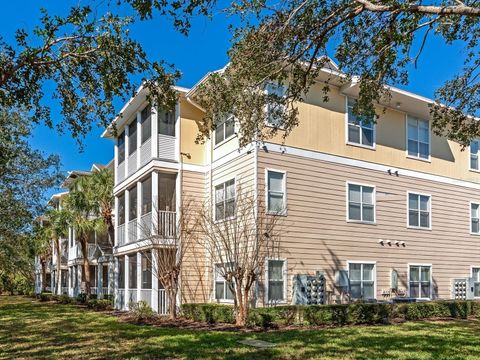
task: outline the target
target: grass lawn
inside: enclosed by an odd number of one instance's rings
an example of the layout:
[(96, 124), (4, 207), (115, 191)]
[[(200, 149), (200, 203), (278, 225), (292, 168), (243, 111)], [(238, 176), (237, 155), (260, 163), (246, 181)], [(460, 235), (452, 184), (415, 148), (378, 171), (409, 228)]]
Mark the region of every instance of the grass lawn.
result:
[[(480, 322), (476, 320), (464, 321), (403, 323), (399, 325), (367, 327), (360, 326), (314, 330), (299, 330), (259, 332), (206, 331), (131, 325), (120, 321), (116, 317), (81, 309), (71, 305), (41, 303), (29, 298), (0, 296), (0, 359), (23, 358), (69, 358), (102, 359), (107, 358), (154, 359), (173, 358), (202, 359), (209, 358), (220, 359), (267, 358), (304, 359), (308, 358), (343, 359), (473, 359), (480, 358)], [(238, 344), (241, 339), (259, 339), (275, 343), (276, 347), (268, 349), (257, 349)]]

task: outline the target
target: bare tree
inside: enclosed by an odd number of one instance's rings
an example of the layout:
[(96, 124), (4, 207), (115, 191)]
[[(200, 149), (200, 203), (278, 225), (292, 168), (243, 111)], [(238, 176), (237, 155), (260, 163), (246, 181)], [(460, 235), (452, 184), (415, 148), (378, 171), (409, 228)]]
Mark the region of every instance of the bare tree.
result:
[(176, 300), (180, 290), (180, 279), (184, 265), (192, 266), (196, 262), (190, 262), (190, 258), (194, 256), (195, 240), (197, 236), (196, 219), (200, 205), (196, 199), (188, 198), (183, 200), (182, 205), (177, 213), (169, 211), (158, 210), (158, 206), (153, 205), (149, 216), (144, 216), (139, 224), (140, 235), (143, 240), (139, 242), (139, 246), (143, 254), (150, 254), (144, 258), (149, 262), (154, 281), (158, 279), (166, 291), (170, 318), (177, 319), (178, 310), (176, 304)]
[(198, 224), (201, 234), (198, 240), (208, 255), (216, 273), (224, 278), (233, 296), (237, 326), (244, 326), (246, 322), (253, 295), (254, 284), (260, 279), (264, 268), (266, 259), (278, 257), (280, 249), (280, 242), (281, 228), (278, 213), (268, 213), (262, 201), (259, 201), (253, 192), (244, 192), (237, 187), (235, 202), (217, 205), (213, 209), (211, 204), (206, 203), (199, 213)]

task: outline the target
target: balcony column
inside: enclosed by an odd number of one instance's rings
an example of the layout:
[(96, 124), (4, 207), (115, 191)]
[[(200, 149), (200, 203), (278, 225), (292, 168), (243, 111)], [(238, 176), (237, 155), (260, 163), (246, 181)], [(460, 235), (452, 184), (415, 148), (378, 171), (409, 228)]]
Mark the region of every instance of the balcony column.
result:
[(119, 280), (118, 281), (119, 273), (119, 264), (118, 257), (115, 256), (113, 262), (113, 275), (110, 279), (109, 285), (111, 288), (113, 284), (113, 296), (114, 306), (117, 310), (118, 308), (118, 300)]
[(116, 216), (114, 216), (114, 246), (118, 246), (118, 221), (119, 207), (119, 203), (118, 196), (115, 196), (114, 199), (114, 207)]
[(129, 164), (128, 166), (129, 158), (129, 127), (130, 126), (126, 125), (124, 130), (125, 132), (125, 152), (124, 165), (125, 163), (124, 170), (124, 178), (125, 180), (128, 176), (128, 172)]
[(152, 271), (152, 282), (151, 301), (152, 309), (157, 312), (159, 311), (158, 304), (158, 261), (157, 263), (158, 255), (158, 249), (152, 249), (151, 252), (151, 256), (152, 256), (151, 260), (152, 264), (151, 263)]
[(118, 144), (118, 138), (115, 138), (114, 151), (114, 170), (115, 168), (114, 175), (114, 184), (117, 184), (118, 182)]
[(125, 190), (125, 223), (124, 221), (125, 227), (125, 244), (129, 243), (130, 239), (129, 238), (129, 224), (130, 218), (129, 220), (130, 208), (130, 192), (129, 190)]
[(158, 110), (153, 105), (151, 112), (151, 157), (153, 158), (157, 158), (158, 156)]
[(125, 259), (125, 270), (124, 268), (125, 274), (124, 272), (125, 276), (125, 309), (128, 310), (129, 310), (129, 275), (130, 277), (129, 270), (129, 257), (126, 255), (124, 255)]
[(181, 121), (180, 110), (181, 112), (180, 105), (180, 101), (177, 101), (175, 108), (175, 159), (176, 161), (180, 161), (180, 156), (181, 158), (180, 151), (181, 153), (180, 144), (180, 134), (181, 128), (180, 123), (181, 125)]
[[(137, 240), (141, 239), (142, 225), (141, 220), (142, 200), (142, 184), (139, 180), (137, 183), (136, 191), (137, 189), (137, 237), (136, 241)], [(140, 153), (140, 151), (137, 152)]]
[(141, 299), (141, 294), (142, 274), (142, 269), (141, 265), (142, 255), (140, 251), (136, 253), (137, 257), (137, 301), (138, 303)]
[(158, 198), (159, 194), (158, 192), (159, 188), (158, 190), (159, 179), (158, 172), (152, 172), (151, 177), (152, 175), (152, 232), (150, 233), (154, 234), (158, 233), (158, 220), (159, 214), (158, 207), (159, 209)]
[(97, 266), (97, 297), (101, 299), (104, 298), (103, 289), (103, 265), (100, 263), (98, 263)]
[(136, 115), (137, 125), (137, 146), (136, 159), (137, 169), (141, 168), (140, 167), (141, 161), (141, 153), (140, 149), (141, 145), (141, 111), (137, 111)]

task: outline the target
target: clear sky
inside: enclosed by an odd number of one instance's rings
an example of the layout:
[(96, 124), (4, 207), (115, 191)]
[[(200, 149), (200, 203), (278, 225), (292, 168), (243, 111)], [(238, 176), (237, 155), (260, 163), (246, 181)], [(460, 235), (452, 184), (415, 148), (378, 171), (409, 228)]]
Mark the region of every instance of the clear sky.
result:
[[(174, 31), (169, 20), (158, 16), (153, 20), (135, 24), (131, 29), (132, 36), (141, 42), (151, 59), (156, 60), (164, 59), (175, 65), (184, 74), (178, 84), (189, 88), (198, 81), (206, 72), (223, 67), (228, 60), (226, 53), (229, 47), (231, 38), (228, 28), (229, 20), (222, 15), (215, 15), (213, 19), (199, 18), (195, 20), (189, 38)], [(48, 153), (56, 153), (61, 156), (63, 171), (75, 169), (89, 169), (92, 163), (107, 163), (113, 156), (113, 142), (99, 137), (104, 129), (96, 127), (83, 142), (85, 151), (79, 152), (78, 146), (68, 133), (61, 135), (54, 131), (39, 125), (35, 130), (30, 144)], [(429, 38), (417, 69), (412, 68), (410, 74), (410, 85), (402, 88), (433, 99), (434, 90), (462, 68), (462, 54), (457, 46), (446, 47), (441, 39)], [(53, 14), (64, 15), (69, 7), (80, 3), (87, 4), (91, 1), (78, 0), (74, 1), (62, 0), (43, 2), (35, 0), (2, 1), (2, 20), (0, 24), (0, 34), (7, 42), (11, 40), (16, 29), (22, 27), (31, 31), (38, 22), (40, 6), (44, 6)], [(62, 117), (55, 106), (52, 115), (55, 122), (60, 122)], [(116, 102), (117, 111), (124, 105), (120, 100)], [(47, 97), (46, 103), (53, 101)]]

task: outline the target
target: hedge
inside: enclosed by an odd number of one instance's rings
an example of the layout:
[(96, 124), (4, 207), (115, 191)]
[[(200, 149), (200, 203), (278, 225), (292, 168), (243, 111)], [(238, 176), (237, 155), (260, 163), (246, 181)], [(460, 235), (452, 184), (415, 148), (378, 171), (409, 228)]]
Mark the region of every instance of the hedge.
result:
[[(400, 320), (416, 320), (436, 318), (466, 318), (470, 316), (480, 317), (480, 302), (472, 301), (446, 301), (437, 301), (397, 304), (381, 303), (357, 303), (337, 305), (301, 305), (281, 306), (250, 309), (247, 320), (247, 327), (262, 327), (266, 328), (297, 324), (312, 326), (340, 326), (354, 324), (385, 324)], [(185, 318), (197, 321), (212, 323), (235, 323), (234, 307), (228, 305), (212, 304), (184, 304), (182, 308), (182, 314)]]

